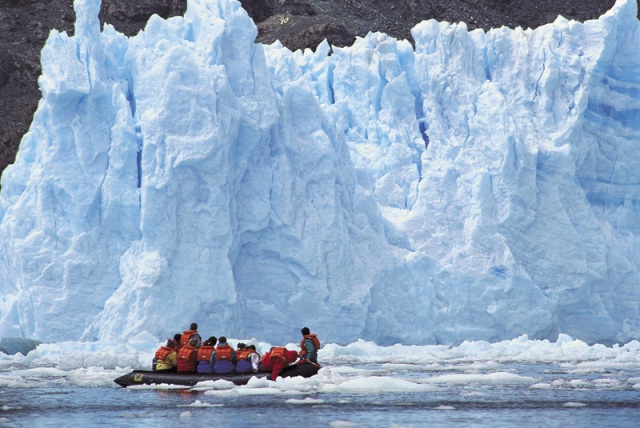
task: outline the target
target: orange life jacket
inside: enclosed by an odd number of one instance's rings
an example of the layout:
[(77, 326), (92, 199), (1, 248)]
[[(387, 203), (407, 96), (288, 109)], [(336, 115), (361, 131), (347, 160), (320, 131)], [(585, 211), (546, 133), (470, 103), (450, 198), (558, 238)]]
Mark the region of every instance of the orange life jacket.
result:
[(155, 358), (158, 360), (164, 361), (167, 356), (171, 353), (177, 351), (173, 348), (167, 346), (163, 346), (157, 350), (155, 354)]
[(197, 360), (200, 361), (210, 361), (211, 356), (214, 350), (214, 346), (201, 346), (198, 350)]
[(178, 356), (178, 360), (184, 359), (189, 360), (192, 354), (192, 353), (196, 353), (197, 356), (197, 350), (198, 348), (188, 345), (185, 346), (181, 347), (177, 355)]
[(271, 349), (270, 353), (270, 357), (273, 358), (280, 358), (287, 362), (286, 349), (287, 348), (281, 347), (275, 347)]
[(232, 348), (227, 344), (223, 345), (220, 345), (216, 347), (216, 361), (225, 360), (233, 361), (232, 360)]
[(252, 349), (249, 349), (246, 348), (242, 349), (236, 350), (236, 354), (237, 358), (238, 361), (246, 359), (249, 359), (250, 354), (256, 353), (257, 355), (257, 352)]
[(320, 342), (316, 335), (317, 334), (310, 334), (308, 335), (304, 335), (302, 341), (301, 339), (300, 346), (301, 350), (300, 355), (306, 355), (307, 353), (306, 347), (304, 346), (304, 342), (308, 339), (312, 340), (313, 343), (316, 350), (320, 349)]
[(188, 330), (184, 331), (181, 337), (180, 343), (180, 347), (188, 345), (189, 343), (190, 338), (195, 334), (197, 334), (197, 330)]

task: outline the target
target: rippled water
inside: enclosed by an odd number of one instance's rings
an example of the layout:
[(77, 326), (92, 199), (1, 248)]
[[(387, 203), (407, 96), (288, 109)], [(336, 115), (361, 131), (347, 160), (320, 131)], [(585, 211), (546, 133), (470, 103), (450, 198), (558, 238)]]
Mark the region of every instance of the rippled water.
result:
[(288, 380), (274, 384), (266, 381), (245, 387), (231, 388), (223, 383), (199, 385), (196, 389), (169, 389), (159, 388), (125, 389), (109, 382), (123, 371), (88, 370), (53, 376), (42, 369), (13, 369), (0, 372), (0, 423), (9, 426), (136, 426), (163, 427), (183, 423), (216, 426), (224, 424), (230, 427), (252, 425), (301, 426), (366, 427), (481, 426), (502, 427), (525, 426), (599, 426), (636, 427), (640, 418), (640, 368), (637, 363), (590, 366), (586, 363), (498, 363), (486, 362), (480, 365), (453, 363), (424, 366), (403, 364), (341, 364), (327, 367), (316, 378)]

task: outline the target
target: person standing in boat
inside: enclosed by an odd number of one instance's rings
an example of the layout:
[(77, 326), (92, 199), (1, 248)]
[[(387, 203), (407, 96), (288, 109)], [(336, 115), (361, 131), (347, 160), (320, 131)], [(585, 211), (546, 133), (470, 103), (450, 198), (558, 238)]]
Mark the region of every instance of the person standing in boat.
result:
[(309, 361), (318, 364), (317, 357), (317, 352), (320, 347), (320, 342), (316, 334), (311, 334), (309, 327), (303, 327), (301, 330), (303, 337), (300, 343), (301, 350), (299, 355), (301, 361)]
[(213, 336), (208, 338), (198, 350), (198, 358), (197, 373), (213, 373), (213, 367), (215, 360), (215, 346), (217, 342), (217, 338)]
[(153, 371), (174, 372), (177, 370), (178, 359), (177, 354), (178, 345), (176, 341), (168, 338), (166, 345), (164, 345), (156, 351), (154, 360), (154, 364)]
[(197, 339), (197, 343), (196, 347), (200, 347), (202, 342), (201, 336), (199, 335), (197, 331), (198, 327), (197, 323), (191, 323), (190, 328), (189, 330), (185, 330), (182, 335), (180, 345), (183, 346), (187, 345), (192, 337)]
[(275, 381), (279, 374), (288, 366), (292, 363), (295, 362), (298, 357), (298, 352), (294, 350), (289, 350), (283, 347), (272, 347), (270, 351), (265, 354), (262, 358), (261, 363), (265, 370), (272, 372), (271, 379)]
[(198, 346), (197, 348), (198, 341), (196, 337), (192, 337), (187, 345), (181, 347), (177, 355), (178, 356), (177, 371), (178, 373), (185, 372), (197, 372), (197, 368)]
[(235, 372), (237, 358), (235, 350), (228, 344), (225, 336), (221, 336), (218, 341), (215, 352), (214, 373), (223, 374), (227, 374)]
[(253, 345), (246, 346), (242, 343), (238, 345), (238, 350), (236, 351), (237, 359), (236, 369), (236, 373), (250, 373), (252, 372), (257, 373), (259, 370), (260, 357), (256, 350), (255, 346)]

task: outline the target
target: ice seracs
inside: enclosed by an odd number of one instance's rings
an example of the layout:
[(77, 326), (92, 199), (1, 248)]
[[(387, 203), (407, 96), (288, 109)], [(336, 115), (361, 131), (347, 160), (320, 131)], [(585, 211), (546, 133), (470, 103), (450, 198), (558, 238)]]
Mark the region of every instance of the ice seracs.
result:
[(256, 27), (236, 0), (189, 0), (186, 15), (165, 20), (153, 16), (141, 33), (128, 39), (107, 25), (100, 32), (98, 0), (77, 0), (75, 36), (53, 31), (42, 53), (41, 102), (15, 162), (3, 175), (0, 207), (0, 336), (25, 336), (47, 341), (126, 338), (144, 331), (163, 339), (196, 320), (202, 330), (277, 342), (291, 339), (303, 324), (332, 341), (347, 342), (362, 338), (380, 343), (457, 343), (467, 340), (500, 340), (521, 336), (555, 339), (562, 332), (588, 342), (627, 341), (639, 335), (640, 193), (638, 110), (640, 103), (640, 63), (635, 54), (639, 36), (635, 1), (621, 0), (599, 20), (580, 23), (559, 19), (538, 29), (467, 30), (466, 25), (425, 21), (412, 29), (415, 45), (377, 33), (357, 40), (351, 48), (332, 48), (324, 42), (315, 52), (291, 52), (280, 45), (255, 45)]

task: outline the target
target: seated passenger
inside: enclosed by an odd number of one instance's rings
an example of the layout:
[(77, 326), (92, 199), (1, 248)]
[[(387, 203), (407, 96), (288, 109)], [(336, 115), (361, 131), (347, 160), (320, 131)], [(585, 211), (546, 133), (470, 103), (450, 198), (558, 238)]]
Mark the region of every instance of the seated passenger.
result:
[(317, 352), (320, 348), (320, 344), (319, 340), (315, 334), (311, 334), (308, 326), (301, 329), (303, 337), (300, 343), (301, 350), (299, 354), (301, 361), (310, 361), (318, 365), (317, 356)]
[[(244, 344), (239, 344), (238, 347), (239, 348), (236, 352), (237, 359), (236, 372), (239, 373), (249, 373), (253, 372), (255, 373), (259, 371), (260, 356), (256, 351), (255, 345), (244, 346)], [(242, 347), (239, 345), (243, 345)]]
[(178, 347), (176, 341), (168, 338), (166, 345), (164, 345), (156, 351), (154, 360), (154, 364), (153, 371), (175, 372), (177, 368), (177, 352)]
[(262, 357), (261, 363), (265, 370), (272, 370), (271, 380), (275, 380), (285, 367), (294, 362), (295, 362), (298, 357), (297, 351), (292, 351), (282, 347), (274, 347)]
[(234, 349), (228, 344), (225, 336), (220, 336), (215, 352), (214, 373), (224, 374), (235, 373), (236, 353)]
[(215, 346), (217, 342), (217, 338), (212, 336), (213, 337), (208, 338), (198, 350), (198, 354), (197, 361), (198, 359), (197, 372), (200, 373), (213, 373), (213, 367), (215, 360)]
[(178, 373), (185, 372), (196, 372), (197, 368), (197, 361), (198, 349), (196, 346), (198, 342), (197, 338), (191, 338), (188, 344), (184, 346), (182, 346), (178, 352), (178, 358), (177, 371)]
[(174, 340), (176, 347), (176, 351), (178, 351), (179, 350), (181, 346), (181, 342), (182, 334), (179, 333), (175, 333), (173, 341)]

